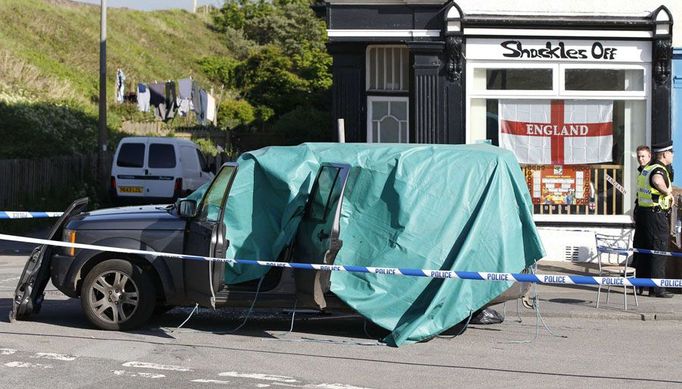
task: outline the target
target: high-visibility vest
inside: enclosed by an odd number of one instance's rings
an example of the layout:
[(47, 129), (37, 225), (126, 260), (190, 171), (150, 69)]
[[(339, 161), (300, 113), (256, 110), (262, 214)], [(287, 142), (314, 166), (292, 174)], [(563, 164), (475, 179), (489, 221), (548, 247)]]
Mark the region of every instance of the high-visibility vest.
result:
[(647, 165), (643, 168), (641, 173), (637, 178), (637, 199), (639, 207), (650, 208), (658, 206), (663, 210), (668, 210), (671, 206), (671, 196), (665, 196), (657, 189), (651, 185), (650, 177), (655, 168), (662, 168), (668, 183), (670, 180), (669, 174), (665, 166), (657, 163)]

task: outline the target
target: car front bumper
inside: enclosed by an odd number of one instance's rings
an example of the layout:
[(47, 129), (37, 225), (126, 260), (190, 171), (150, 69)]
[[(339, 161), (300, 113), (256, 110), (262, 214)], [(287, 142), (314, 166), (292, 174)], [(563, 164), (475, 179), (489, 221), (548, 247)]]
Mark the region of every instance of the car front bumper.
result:
[(69, 256), (56, 254), (52, 256), (50, 274), (51, 272), (51, 280), (54, 286), (60, 291), (66, 295), (73, 298), (78, 297), (77, 286), (77, 275), (73, 265), (76, 258)]

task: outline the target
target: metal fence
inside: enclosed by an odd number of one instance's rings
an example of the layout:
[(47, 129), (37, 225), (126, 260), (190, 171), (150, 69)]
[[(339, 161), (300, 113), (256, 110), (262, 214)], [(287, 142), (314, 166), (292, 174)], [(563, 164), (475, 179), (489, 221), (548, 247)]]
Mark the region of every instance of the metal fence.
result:
[[(31, 210), (31, 204), (42, 197), (49, 196), (53, 194), (67, 194), (66, 192), (76, 190), (89, 180), (95, 180), (97, 173), (97, 154), (65, 156), (40, 159), (22, 159), (0, 160), (0, 209), (9, 210)], [(111, 170), (111, 155), (105, 158), (107, 166), (105, 166), (106, 172)]]

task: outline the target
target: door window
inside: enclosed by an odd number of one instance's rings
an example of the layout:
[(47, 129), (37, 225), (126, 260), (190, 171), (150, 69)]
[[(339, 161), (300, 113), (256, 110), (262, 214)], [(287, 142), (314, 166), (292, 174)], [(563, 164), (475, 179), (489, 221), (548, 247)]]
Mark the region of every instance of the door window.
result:
[(322, 167), (319, 175), (317, 184), (312, 195), (312, 201), (305, 219), (324, 222), (328, 216), (330, 205), (331, 194), (332, 194), (338, 177), (339, 169), (331, 166)]
[(408, 98), (372, 97), (369, 100), (369, 108), (370, 126), (368, 130), (368, 143), (409, 143), (409, 137)]
[(199, 219), (214, 222), (218, 220), (221, 208), (224, 202), (227, 189), (236, 168), (236, 166), (226, 165), (221, 169), (209, 188), (204, 197), (199, 214)]
[(119, 167), (142, 168), (144, 159), (145, 147), (145, 143), (125, 143), (121, 145), (116, 163)]
[(151, 144), (149, 149), (148, 166), (150, 168), (174, 168), (176, 165), (176, 158), (175, 149), (173, 145), (169, 144)]

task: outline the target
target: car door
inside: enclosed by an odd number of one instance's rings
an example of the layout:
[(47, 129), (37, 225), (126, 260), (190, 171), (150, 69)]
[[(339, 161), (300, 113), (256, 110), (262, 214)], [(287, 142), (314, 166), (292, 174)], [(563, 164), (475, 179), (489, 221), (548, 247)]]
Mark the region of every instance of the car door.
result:
[[(21, 320), (26, 319), (33, 313), (39, 313), (45, 295), (44, 291), (50, 278), (50, 271), (52, 255), (60, 250), (57, 246), (40, 245), (34, 249), (27, 261), (18, 282), (12, 302), (12, 309), (10, 313), (10, 321), (17, 319)], [(78, 214), (86, 208), (88, 203), (88, 198), (82, 198), (73, 202), (66, 210), (50, 230), (47, 239), (57, 241), (61, 240), (64, 227), (68, 222), (71, 217)]]
[(146, 185), (145, 197), (158, 198), (170, 198), (174, 197), (176, 187), (175, 180), (180, 177), (178, 166), (178, 158), (175, 145), (172, 139), (167, 140), (163, 139), (155, 139), (149, 142), (147, 149), (147, 162), (144, 170)]
[[(197, 214), (188, 221), (185, 233), (184, 247), (183, 252), (187, 254), (221, 258), (225, 258), (229, 242), (226, 236), (226, 227), (223, 219), (229, 193), (232, 183), (237, 172), (237, 163), (226, 163), (222, 167), (209, 187), (197, 208)], [(203, 306), (215, 307), (215, 294), (223, 285), (224, 279), (225, 263), (184, 259), (183, 264), (183, 274), (184, 288), (187, 299)]]
[[(339, 238), (340, 230), (340, 217), (345, 187), (350, 169), (350, 165), (329, 163), (323, 163), (319, 169), (307, 203), (303, 218), (295, 236), (291, 258), (292, 262), (320, 264), (332, 264), (343, 243)], [(294, 273), (298, 303), (305, 307), (323, 309), (327, 306), (323, 295), (329, 290), (330, 272), (296, 269)]]

